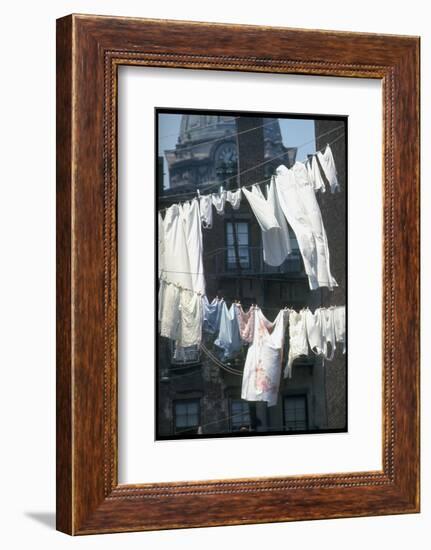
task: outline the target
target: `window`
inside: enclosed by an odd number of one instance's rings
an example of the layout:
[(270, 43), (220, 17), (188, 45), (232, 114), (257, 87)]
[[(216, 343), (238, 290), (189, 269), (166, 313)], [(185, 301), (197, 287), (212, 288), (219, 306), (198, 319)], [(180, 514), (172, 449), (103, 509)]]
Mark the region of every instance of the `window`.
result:
[(227, 269), (237, 269), (237, 264), (235, 250), (235, 232), (236, 236), (240, 267), (247, 270), (250, 266), (249, 232), (249, 224), (246, 222), (226, 222), (226, 239), (227, 261)]
[(200, 421), (200, 399), (188, 399), (186, 400), (174, 401), (174, 410), (175, 432), (177, 434), (197, 434)]
[(285, 429), (289, 431), (302, 431), (308, 429), (307, 412), (307, 404), (305, 395), (297, 395), (293, 396), (284, 396), (284, 419)]
[(231, 399), (230, 404), (231, 427), (231, 431), (250, 430), (250, 414), (249, 405), (247, 402), (240, 399)]

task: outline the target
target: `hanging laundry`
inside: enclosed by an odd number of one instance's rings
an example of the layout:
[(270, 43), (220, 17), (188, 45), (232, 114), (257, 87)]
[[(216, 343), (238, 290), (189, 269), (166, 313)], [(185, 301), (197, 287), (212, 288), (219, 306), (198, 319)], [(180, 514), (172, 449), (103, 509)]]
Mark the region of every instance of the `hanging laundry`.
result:
[(207, 333), (214, 334), (218, 332), (220, 327), (220, 323), (222, 308), (224, 302), (223, 299), (214, 298), (210, 304), (206, 295), (202, 297), (203, 307), (203, 331)]
[(320, 312), (317, 310), (313, 313), (307, 308), (305, 311), (306, 328), (308, 341), (310, 349), (317, 355), (321, 355), (323, 348), (323, 341)]
[(214, 193), (211, 195), (212, 199), (212, 202), (216, 210), (216, 211), (219, 215), (223, 215), (224, 213), (226, 199), (226, 195), (227, 195), (226, 191), (221, 188), (218, 194)]
[(275, 228), (280, 229), (280, 227), (275, 216), (272, 204), (267, 201), (263, 195), (258, 185), (253, 185), (250, 191), (244, 187), (242, 189), (263, 232)]
[[(323, 345), (322, 354), (328, 361), (333, 359), (336, 347), (336, 340), (334, 320), (333, 312), (333, 308), (321, 308), (318, 310), (320, 317), (320, 321), (322, 332), (322, 341)], [(330, 344), (330, 353), (328, 348), (328, 344)]]
[(240, 335), (238, 322), (235, 305), (233, 302), (229, 310), (226, 304), (227, 303), (223, 302), (221, 316), (219, 333), (217, 338), (214, 342), (215, 346), (221, 348), (222, 352), (222, 359), (225, 360), (230, 358), (242, 349), (242, 343)]
[(167, 283), (162, 279), (159, 280), (158, 301), (158, 319), (159, 323), (161, 322), (163, 309), (164, 295)]
[(347, 353), (346, 352), (346, 325), (345, 310), (345, 306), (336, 306), (333, 311), (333, 315), (335, 331), (335, 335), (337, 343), (343, 343), (343, 354)]
[(323, 194), (326, 190), (326, 186), (320, 170), (316, 155), (312, 155), (311, 159), (306, 162), (306, 166), (309, 179), (313, 187), (314, 191), (318, 191), (320, 190)]
[(200, 214), (203, 227), (210, 229), (212, 228), (213, 220), (212, 195), (201, 195), (199, 198)]
[(249, 308), (248, 312), (244, 311), (241, 304), (236, 304), (236, 310), (239, 328), (240, 336), (243, 342), (252, 343), (254, 334), (254, 327), (255, 309), (253, 306)]
[(308, 343), (312, 351), (317, 355), (323, 355), (326, 360), (332, 360), (335, 353), (337, 343), (343, 344), (343, 353), (346, 354), (345, 306), (332, 306), (328, 308), (319, 308), (315, 310), (314, 315), (307, 307), (306, 314), (306, 323)]
[(274, 322), (270, 322), (263, 314), (260, 308), (255, 307), (255, 311), (253, 343), (249, 347), (246, 358), (243, 375), (241, 398), (248, 401), (262, 401), (267, 402), (268, 407), (275, 406), (277, 402), (281, 375), (282, 354), (287, 314), (287, 310), (280, 310)]
[(184, 229), (187, 247), (189, 271), (191, 276), (191, 287), (185, 287), (198, 293), (205, 294), (205, 283), (202, 253), (203, 255), (202, 231), (198, 199), (194, 199), (190, 202), (184, 203), (182, 207), (182, 214), (184, 221)]
[(235, 191), (227, 191), (226, 198), (227, 201), (231, 204), (232, 208), (236, 210), (240, 208), (241, 200), (241, 188), (240, 188)]
[(278, 198), (274, 178), (271, 178), (270, 184), (266, 186), (268, 203), (270, 204), (279, 228), (273, 228), (266, 231), (262, 231), (263, 257), (266, 264), (273, 266), (279, 266), (285, 261), (287, 257), (292, 251), (289, 232), (285, 217), (281, 208)]
[(159, 278), (160, 278), (164, 268), (164, 250), (165, 246), (164, 241), (165, 238), (164, 233), (164, 225), (162, 216), (160, 212), (158, 214), (158, 274)]
[(338, 181), (336, 168), (331, 148), (328, 143), (323, 153), (318, 150), (317, 155), (330, 186), (331, 192), (333, 193), (340, 190), (339, 182)]
[(253, 186), (251, 192), (245, 189), (244, 192), (260, 226), (262, 231), (263, 258), (265, 263), (272, 266), (280, 266), (291, 252), (290, 236), (285, 218), (279, 204), (274, 182), (272, 180), (270, 185), (266, 186), (267, 194), (267, 200), (258, 186)]
[(163, 242), (159, 242), (159, 247), (163, 252), (160, 262), (161, 266), (160, 274), (159, 307), (160, 335), (174, 340), (178, 339), (181, 346), (193, 345), (200, 342), (202, 326), (201, 314), (202, 310), (202, 303), (201, 296), (205, 291), (205, 285), (202, 255), (202, 232), (198, 200), (194, 199), (181, 205), (173, 205), (167, 209), (165, 218), (159, 229), (159, 239), (164, 237)]
[(162, 280), (160, 287), (159, 301), (160, 335), (173, 340), (177, 339), (178, 335), (180, 320), (180, 289), (175, 285), (163, 282)]
[(308, 345), (306, 323), (306, 311), (304, 310), (297, 312), (290, 310), (289, 315), (289, 345), (288, 360), (284, 372), (284, 378), (292, 378), (292, 369), (293, 363), (296, 358), (304, 355), (308, 356)]
[(319, 206), (316, 199), (313, 187), (309, 180), (306, 168), (303, 163), (296, 162), (290, 170), (281, 164), (277, 169), (275, 178), (277, 194), (281, 208), (296, 236), (308, 278), (310, 289), (314, 289), (325, 286), (331, 289), (338, 286), (330, 271), (329, 250), (327, 239)]
[(161, 276), (167, 282), (175, 284), (188, 289), (193, 289), (187, 242), (184, 226), (184, 222), (182, 214), (182, 209), (179, 204), (174, 204), (167, 209), (163, 223), (164, 245), (164, 259), (163, 272)]
[(200, 344), (202, 332), (202, 300), (200, 295), (192, 291), (182, 289), (180, 292), (179, 309), (180, 309), (179, 318), (178, 334), (176, 339), (177, 345), (184, 348)]

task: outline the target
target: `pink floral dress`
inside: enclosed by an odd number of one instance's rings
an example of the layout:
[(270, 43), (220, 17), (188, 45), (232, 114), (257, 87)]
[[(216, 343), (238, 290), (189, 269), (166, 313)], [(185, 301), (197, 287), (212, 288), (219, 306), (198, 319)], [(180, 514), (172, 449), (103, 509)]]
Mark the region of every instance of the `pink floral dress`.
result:
[(253, 343), (249, 347), (244, 368), (241, 398), (248, 401), (262, 401), (267, 402), (268, 406), (273, 406), (277, 403), (281, 374), (281, 367), (286, 326), (289, 310), (281, 310), (274, 321), (270, 322), (257, 306), (255, 310)]

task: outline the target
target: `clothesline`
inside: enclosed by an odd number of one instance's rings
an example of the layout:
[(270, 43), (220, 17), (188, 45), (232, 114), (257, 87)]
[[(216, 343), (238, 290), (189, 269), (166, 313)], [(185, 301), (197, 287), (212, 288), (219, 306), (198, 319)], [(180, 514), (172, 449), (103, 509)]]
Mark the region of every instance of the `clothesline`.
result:
[[(206, 191), (213, 187), (220, 186), (220, 187), (234, 178), (237, 178), (244, 174), (272, 161), (285, 155), (285, 150), (284, 152), (240, 172), (224, 180), (214, 182), (205, 187), (205, 192)], [(298, 150), (312, 142), (338, 130), (344, 129), (344, 126), (339, 126), (321, 134), (315, 138), (306, 142), (305, 142), (297, 147)], [(174, 199), (184, 197), (187, 195), (195, 196), (195, 191), (173, 195), (168, 196), (165, 198)], [(253, 186), (270, 180), (270, 177), (257, 182), (244, 186), (240, 186), (236, 189), (249, 188)], [(344, 136), (344, 132), (329, 142), (319, 150), (323, 149), (327, 145), (331, 145)], [(165, 207), (159, 210), (161, 213), (170, 207)], [(302, 162), (306, 163), (307, 159)]]
[[(203, 272), (180, 271), (168, 270), (163, 270), (164, 273), (178, 274), (193, 275), (202, 275), (205, 273)], [(245, 272), (244, 278), (251, 280), (260, 280), (265, 277), (259, 276), (254, 276)], [(285, 283), (289, 280), (285, 278), (275, 278), (271, 277), (271, 282), (281, 282)], [(182, 290), (190, 290), (177, 284), (177, 287)], [(227, 298), (228, 302), (231, 298)], [(196, 293), (203, 295), (203, 293)]]
[[(218, 300), (223, 300), (227, 303), (235, 303), (239, 305), (245, 305), (237, 298), (228, 297), (224, 296), (218, 295), (214, 298), (220, 299)], [(262, 310), (269, 311), (280, 311), (280, 307), (277, 308), (264, 306), (258, 306), (253, 302), (249, 307), (255, 306), (257, 307), (261, 307)], [(271, 281), (286, 282), (286, 279), (271, 279)], [(287, 305), (283, 309), (294, 309)], [(181, 273), (192, 274), (191, 272), (174, 272), (177, 273)], [(246, 278), (258, 279), (258, 277), (248, 277)], [(316, 309), (317, 309), (323, 306), (317, 306)], [(330, 307), (337, 307), (335, 306), (327, 306)], [(171, 284), (170, 282), (166, 284)], [(306, 309), (305, 307), (301, 309)], [(250, 302), (250, 300), (247, 301)]]

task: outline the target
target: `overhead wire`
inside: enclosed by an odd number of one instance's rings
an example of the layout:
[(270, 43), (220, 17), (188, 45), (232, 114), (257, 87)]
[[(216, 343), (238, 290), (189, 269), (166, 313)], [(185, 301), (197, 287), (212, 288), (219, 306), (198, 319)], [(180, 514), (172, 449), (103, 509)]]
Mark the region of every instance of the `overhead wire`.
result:
[(201, 342), (200, 347), (207, 357), (214, 363), (222, 369), (232, 374), (238, 375), (242, 375), (242, 371), (228, 366), (217, 358), (203, 343), (202, 344)]

